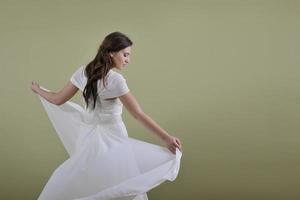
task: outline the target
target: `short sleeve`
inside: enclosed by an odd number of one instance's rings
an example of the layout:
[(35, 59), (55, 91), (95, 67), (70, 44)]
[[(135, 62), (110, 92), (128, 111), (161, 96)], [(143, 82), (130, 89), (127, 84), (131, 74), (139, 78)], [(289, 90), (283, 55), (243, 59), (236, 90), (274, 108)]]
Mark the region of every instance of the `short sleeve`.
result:
[(84, 66), (80, 66), (72, 75), (70, 79), (71, 83), (77, 87), (77, 88), (82, 89), (84, 84)]
[(107, 98), (113, 98), (121, 96), (125, 94), (130, 91), (126, 82), (126, 80), (121, 74), (117, 73), (115, 73), (113, 80), (112, 79), (111, 85), (108, 90), (106, 90), (103, 94), (102, 92), (102, 97)]

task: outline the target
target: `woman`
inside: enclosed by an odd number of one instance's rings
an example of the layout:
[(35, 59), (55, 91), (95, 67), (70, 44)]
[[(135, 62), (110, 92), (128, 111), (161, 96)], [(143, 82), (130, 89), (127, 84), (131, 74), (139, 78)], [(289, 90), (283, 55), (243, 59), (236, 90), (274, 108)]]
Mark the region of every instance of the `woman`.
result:
[[(111, 70), (115, 68), (121, 71), (130, 61), (131, 47), (133, 43), (124, 33), (114, 32), (106, 36), (99, 48), (96, 57), (87, 65), (82, 65), (74, 72), (66, 86), (59, 92), (52, 92), (40, 86), (33, 81), (31, 87), (32, 91), (37, 93), (55, 129), (70, 157), (55, 170), (41, 193), (38, 199), (43, 200), (69, 200), (78, 199), (82, 200), (101, 199), (143, 200), (148, 199), (146, 192), (167, 180), (173, 181), (177, 176), (179, 169), (182, 154), (181, 143), (179, 139), (169, 134), (147, 115), (143, 111), (126, 84), (126, 79), (119, 73)], [(128, 137), (127, 131), (121, 117), (123, 104), (132, 116), (165, 142), (167, 148), (145, 142)], [(85, 109), (69, 100), (79, 89), (82, 93), (85, 103)]]

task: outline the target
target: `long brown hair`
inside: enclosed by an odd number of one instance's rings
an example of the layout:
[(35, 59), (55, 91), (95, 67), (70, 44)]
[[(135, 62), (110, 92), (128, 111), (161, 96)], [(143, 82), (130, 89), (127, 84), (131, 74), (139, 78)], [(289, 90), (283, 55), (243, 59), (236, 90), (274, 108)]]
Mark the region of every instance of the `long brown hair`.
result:
[(87, 83), (83, 91), (83, 95), (86, 105), (87, 109), (89, 105), (89, 100), (92, 99), (93, 103), (93, 110), (95, 107), (98, 94), (98, 90), (97, 86), (98, 80), (102, 79), (104, 88), (106, 84), (105, 82), (105, 78), (110, 69), (112, 69), (114, 64), (112, 59), (109, 54), (115, 52), (117, 52), (127, 47), (132, 46), (133, 42), (124, 34), (120, 32), (112, 32), (106, 36), (102, 42), (94, 59), (86, 66), (85, 71), (85, 75), (87, 78)]

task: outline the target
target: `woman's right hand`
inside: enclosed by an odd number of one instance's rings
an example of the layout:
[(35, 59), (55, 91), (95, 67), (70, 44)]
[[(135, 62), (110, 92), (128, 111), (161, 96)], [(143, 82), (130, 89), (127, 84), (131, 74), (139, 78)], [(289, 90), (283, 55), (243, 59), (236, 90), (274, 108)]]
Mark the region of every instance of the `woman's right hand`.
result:
[(180, 139), (179, 141), (179, 138), (169, 135), (165, 140), (164, 138), (164, 142), (165, 142), (168, 149), (174, 154), (176, 153), (176, 148), (177, 148), (181, 151), (182, 151)]
[(36, 93), (38, 93), (38, 89), (40, 88), (39, 84), (34, 81), (32, 81), (31, 84), (31, 90)]

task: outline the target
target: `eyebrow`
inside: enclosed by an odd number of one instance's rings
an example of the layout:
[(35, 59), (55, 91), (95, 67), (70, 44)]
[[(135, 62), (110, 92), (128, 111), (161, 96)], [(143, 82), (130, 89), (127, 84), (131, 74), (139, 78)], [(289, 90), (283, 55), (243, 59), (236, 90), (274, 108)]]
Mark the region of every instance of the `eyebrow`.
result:
[(125, 52), (125, 54), (129, 54), (130, 56), (130, 53), (129, 52)]

